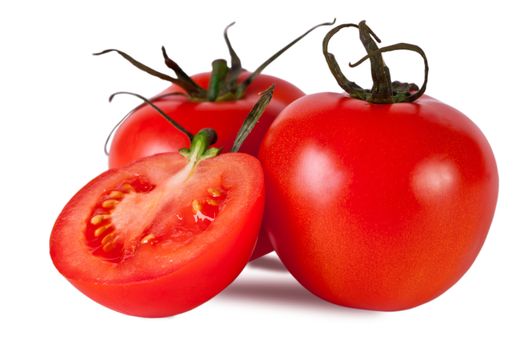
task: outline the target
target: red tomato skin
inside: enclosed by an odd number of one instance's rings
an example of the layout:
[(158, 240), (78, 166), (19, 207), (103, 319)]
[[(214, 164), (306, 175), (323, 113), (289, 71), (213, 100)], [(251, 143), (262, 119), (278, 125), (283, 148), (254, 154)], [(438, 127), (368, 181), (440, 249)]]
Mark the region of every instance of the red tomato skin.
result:
[[(235, 138), (240, 127), (259, 97), (259, 93), (263, 91), (274, 83), (275, 87), (272, 99), (255, 127), (242, 146), (240, 151), (257, 156), (260, 144), (267, 130), (282, 109), (290, 103), (305, 95), (300, 89), (286, 81), (272, 76), (260, 74), (256, 77), (248, 88), (244, 98), (237, 101), (215, 102), (193, 102), (182, 96), (156, 101), (155, 104), (171, 117), (191, 132), (196, 133), (204, 127), (214, 128), (218, 135), (218, 142), (214, 145), (228, 151), (232, 146)], [(144, 157), (158, 153), (173, 152), (185, 147), (189, 147), (189, 139), (149, 106), (144, 106), (135, 111), (117, 130), (114, 136), (109, 153), (109, 168), (118, 168), (129, 164)], [(267, 235), (262, 230), (251, 259), (251, 261), (272, 251), (272, 247)], [(198, 85), (207, 88), (211, 73), (201, 73), (192, 77)], [(159, 95), (182, 91), (178, 86), (172, 85)], [(245, 72), (240, 75), (240, 82), (251, 73)]]
[[(154, 102), (158, 107), (192, 133), (196, 133), (204, 127), (212, 128), (218, 133), (218, 140), (215, 146), (229, 150), (232, 146), (237, 133), (245, 119), (258, 99), (258, 94), (274, 84), (275, 88), (272, 100), (261, 117), (258, 123), (244, 143), (240, 151), (257, 156), (261, 141), (269, 126), (283, 108), (293, 101), (305, 95), (302, 91), (293, 85), (281, 79), (266, 75), (258, 75), (247, 90), (244, 98), (236, 101), (214, 102), (193, 102), (183, 96), (175, 96), (160, 100)], [(109, 154), (109, 168), (118, 168), (150, 155), (167, 152), (175, 152), (182, 148), (189, 146), (189, 139), (149, 106), (143, 106), (137, 110), (117, 129), (112, 142)], [(210, 73), (201, 73), (192, 77), (197, 84), (206, 88), (210, 78)], [(158, 95), (182, 91), (178, 86), (172, 85)], [(245, 72), (240, 75), (240, 80), (246, 78), (250, 73)]]
[[(50, 254), (57, 269), (80, 291), (95, 301), (114, 310), (130, 315), (144, 317), (162, 317), (175, 315), (192, 309), (208, 300), (220, 292), (233, 281), (242, 270), (252, 254), (257, 238), (263, 213), (264, 201), (263, 172), (257, 159), (249, 155), (238, 153), (225, 154), (203, 162), (217, 164), (221, 162), (223, 168), (234, 165), (244, 164), (241, 168), (250, 169), (252, 176), (239, 186), (251, 189), (246, 191), (243, 199), (237, 199), (239, 212), (229, 212), (229, 225), (215, 226), (217, 240), (209, 241), (206, 247), (169, 273), (149, 277), (138, 266), (136, 276), (122, 281), (98, 280), (91, 277), (94, 271), (100, 271), (104, 277), (104, 269), (120, 268), (91, 255), (88, 248), (81, 248), (74, 251), (65, 251), (68, 246), (84, 247), (83, 232), (68, 232), (68, 222), (74, 220), (85, 220), (84, 213), (78, 213), (76, 208), (83, 205), (90, 193), (98, 190), (99, 186), (107, 186), (105, 181), (120, 172), (136, 173), (136, 169), (155, 168), (157, 164), (172, 163), (174, 158), (183, 158), (177, 154), (167, 153), (145, 158), (125, 168), (108, 170), (90, 182), (73, 197), (63, 210), (53, 229), (50, 241)], [(90, 276), (82, 276), (77, 268), (67, 267), (67, 260), (76, 254), (89, 254), (80, 258), (86, 266), (92, 263)], [(63, 240), (73, 235), (74, 243), (64, 243)], [(246, 199), (249, 193), (253, 198)]]
[(456, 283), (473, 263), (484, 242), (492, 220), (498, 195), (498, 175), (496, 163), (489, 144), (477, 126), (459, 111), (426, 95), (414, 103), (376, 105), (335, 93), (319, 93), (299, 99), (283, 110), (264, 138), (259, 155), (265, 173), (267, 200), (264, 222), (274, 248), (282, 261), (298, 281), (313, 293), (331, 302), (349, 307), (389, 311), (408, 309), (434, 299)]

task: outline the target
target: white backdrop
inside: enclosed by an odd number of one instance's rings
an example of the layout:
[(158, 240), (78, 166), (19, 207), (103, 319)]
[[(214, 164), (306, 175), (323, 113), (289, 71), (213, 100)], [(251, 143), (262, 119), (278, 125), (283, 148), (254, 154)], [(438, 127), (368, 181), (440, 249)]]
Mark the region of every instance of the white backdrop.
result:
[[(527, 312), (526, 261), (527, 232), (525, 222), (527, 127), (525, 108), (526, 61), (524, 12), (514, 0), (470, 2), (454, 1), (332, 1), (315, 2), (297, 1), (234, 2), (222, 1), (118, 1), (62, 2), (50, 0), (1, 2), (0, 7), (0, 84), (1, 220), (2, 249), (0, 255), (1, 282), (0, 293), (0, 349), (59, 348), (171, 349), (208, 348), (259, 349), (287, 348), (424, 349), (472, 348), (526, 348), (525, 317)], [(431, 69), (427, 93), (463, 111), (483, 130), (494, 150), (500, 173), (500, 194), (496, 215), (487, 240), (475, 264), (457, 285), (434, 301), (411, 310), (393, 313), (369, 312), (333, 306), (310, 295), (281, 267), (275, 255), (247, 267), (234, 284), (213, 300), (185, 314), (163, 319), (144, 319), (122, 315), (98, 305), (82, 295), (55, 270), (48, 255), (49, 232), (63, 205), (82, 185), (107, 167), (102, 145), (111, 127), (138, 101), (124, 96), (110, 105), (106, 100), (113, 91), (130, 90), (150, 97), (168, 85), (135, 69), (115, 54), (96, 58), (90, 54), (106, 48), (118, 48), (159, 69), (164, 69), (160, 49), (162, 44), (189, 74), (208, 70), (211, 60), (228, 55), (221, 35), (225, 25), (236, 19), (237, 23), (230, 31), (232, 41), (246, 69), (253, 69), (280, 47), (312, 25), (335, 18), (340, 23), (366, 20), (387, 45), (401, 41), (419, 44), (428, 53)], [(293, 82), (307, 93), (340, 90), (326, 67), (321, 51), (321, 43), (326, 27), (312, 34), (269, 67), (265, 72)], [(422, 63), (410, 54), (396, 54), (389, 58), (394, 79), (421, 81)], [(357, 60), (363, 52), (356, 42), (356, 33), (349, 32), (331, 48), (343, 62)], [(346, 70), (351, 79), (368, 86), (367, 66), (355, 71)]]

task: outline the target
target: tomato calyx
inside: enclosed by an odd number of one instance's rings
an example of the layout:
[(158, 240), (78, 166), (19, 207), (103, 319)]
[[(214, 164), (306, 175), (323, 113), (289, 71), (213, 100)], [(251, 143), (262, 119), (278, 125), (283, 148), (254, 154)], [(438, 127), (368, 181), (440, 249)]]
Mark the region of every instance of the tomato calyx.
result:
[(217, 134), (214, 129), (210, 128), (204, 128), (195, 135), (192, 138), (191, 144), (190, 148), (184, 148), (179, 150), (179, 153), (186, 158), (195, 166), (199, 161), (206, 159), (212, 158), (218, 155), (221, 151), (221, 149), (212, 147), (208, 147), (212, 145), (217, 141)]
[[(378, 36), (367, 26), (365, 21), (361, 21), (358, 25), (351, 23), (343, 24), (334, 28), (327, 33), (323, 41), (323, 53), (329, 68), (338, 83), (351, 97), (378, 104), (388, 104), (406, 102), (412, 102), (416, 100), (424, 94), (427, 85), (429, 68), (428, 61), (424, 52), (420, 47), (412, 44), (400, 43), (380, 48), (376, 44), (381, 42)], [(333, 54), (328, 51), (328, 46), (329, 42), (334, 35), (342, 29), (347, 27), (353, 27), (359, 29), (359, 36), (362, 43), (366, 50), (367, 54), (356, 62), (348, 64), (352, 68), (357, 67), (365, 61), (370, 60), (373, 85), (371, 89), (364, 89), (354, 82), (348, 80), (343, 73), (338, 64)], [(415, 83), (402, 83), (398, 81), (391, 82), (390, 71), (383, 60), (382, 53), (397, 50), (408, 50), (418, 53), (422, 58), (424, 62), (424, 81), (420, 89)]]
[(331, 22), (327, 22), (319, 24), (311, 28), (278, 51), (259, 66), (246, 78), (239, 82), (240, 74), (245, 71), (242, 67), (241, 61), (232, 46), (227, 31), (235, 22), (228, 25), (224, 31), (224, 38), (229, 51), (231, 61), (230, 68), (225, 59), (217, 59), (212, 62), (211, 78), (207, 89), (200, 86), (174, 61), (169, 57), (164, 47), (162, 47), (162, 52), (166, 66), (174, 71), (176, 78), (151, 68), (138, 61), (126, 53), (116, 49), (109, 49), (93, 54), (97, 56), (113, 52), (117, 53), (137, 68), (147, 73), (163, 80), (168, 81), (182, 88), (189, 99), (198, 102), (214, 102), (238, 100), (243, 98), (247, 89), (252, 82), (267, 66), (287, 50), (318, 27), (332, 25), (335, 23), (335, 19)]

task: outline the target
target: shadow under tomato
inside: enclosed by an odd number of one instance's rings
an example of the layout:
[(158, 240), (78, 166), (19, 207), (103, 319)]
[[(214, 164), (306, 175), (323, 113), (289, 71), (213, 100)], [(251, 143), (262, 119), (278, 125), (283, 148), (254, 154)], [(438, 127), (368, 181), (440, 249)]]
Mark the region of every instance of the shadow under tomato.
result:
[(327, 302), (311, 293), (302, 286), (292, 276), (281, 273), (287, 271), (276, 257), (270, 256), (258, 259), (248, 265), (254, 268), (281, 272), (279, 274), (265, 275), (259, 274), (255, 275), (243, 274), (226, 289), (216, 297), (219, 299), (255, 305), (263, 305), (275, 308), (280, 308), (295, 309), (310, 312), (314, 311), (342, 315), (349, 315), (372, 316), (379, 315), (379, 312), (349, 308), (337, 305)]

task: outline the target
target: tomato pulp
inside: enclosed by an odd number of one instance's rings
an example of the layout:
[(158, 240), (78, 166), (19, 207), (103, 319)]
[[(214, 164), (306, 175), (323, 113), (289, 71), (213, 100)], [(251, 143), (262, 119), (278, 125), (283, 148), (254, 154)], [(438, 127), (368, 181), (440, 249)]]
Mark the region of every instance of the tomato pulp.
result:
[(189, 167), (188, 160), (175, 152), (149, 157), (122, 168), (109, 170), (93, 180), (77, 193), (65, 207), (56, 222), (50, 238), (50, 254), (57, 269), (77, 288), (92, 299), (110, 308), (128, 314), (147, 317), (169, 316), (190, 310), (211, 298), (229, 285), (245, 266), (255, 246), (263, 210), (264, 197), (263, 174), (258, 160), (246, 154), (231, 153), (200, 161), (195, 167)]
[(273, 246), (282, 261), (299, 282), (316, 295), (339, 305), (378, 310), (399, 310), (413, 307), (435, 298), (454, 284), (473, 263), (487, 235), (496, 205), (498, 190), (498, 172), (492, 151), (482, 132), (462, 113), (426, 95), (412, 103), (374, 104), (337, 93), (320, 93), (301, 98), (284, 109), (263, 140), (260, 155), (265, 174), (267, 199), (265, 223)]

